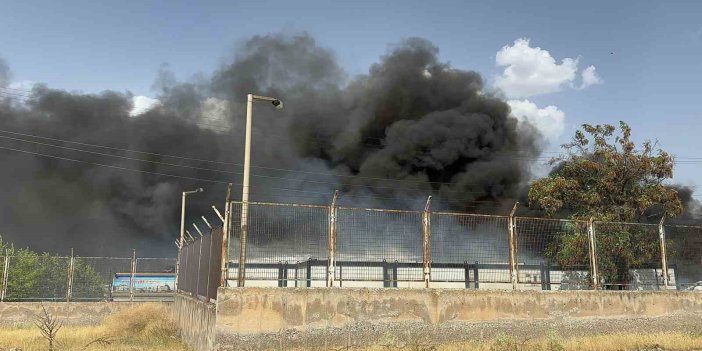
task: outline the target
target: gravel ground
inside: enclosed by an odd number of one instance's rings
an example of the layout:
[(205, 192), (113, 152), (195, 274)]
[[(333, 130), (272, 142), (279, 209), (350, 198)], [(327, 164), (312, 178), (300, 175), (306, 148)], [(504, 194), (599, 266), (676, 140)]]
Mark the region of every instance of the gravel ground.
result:
[(516, 339), (547, 337), (554, 334), (564, 337), (573, 337), (615, 333), (638, 332), (651, 333), (669, 331), (687, 331), (702, 334), (702, 315), (690, 313), (660, 317), (634, 318), (564, 318), (541, 320), (518, 320), (482, 322), (463, 322), (445, 323), (437, 326), (419, 322), (369, 323), (352, 324), (343, 328), (318, 326), (313, 328), (281, 330), (277, 333), (249, 335), (218, 334), (217, 341), (221, 350), (262, 350), (298, 348), (304, 348), (312, 350), (349, 349), (383, 344), (388, 339), (402, 340), (409, 345), (441, 344), (445, 343), (478, 340), (489, 341), (500, 335), (508, 335)]

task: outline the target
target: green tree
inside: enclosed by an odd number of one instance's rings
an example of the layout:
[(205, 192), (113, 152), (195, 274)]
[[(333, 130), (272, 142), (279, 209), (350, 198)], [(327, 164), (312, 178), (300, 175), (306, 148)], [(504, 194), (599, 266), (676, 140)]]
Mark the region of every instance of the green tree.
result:
[[(0, 249), (10, 257), (7, 286), (7, 300), (61, 300), (66, 298), (70, 258), (51, 255), (47, 253), (38, 253), (28, 249), (17, 249), (10, 245), (4, 243), (0, 236)], [(106, 295), (108, 281), (98, 273), (96, 269), (80, 258), (74, 259), (73, 294), (74, 299), (103, 299)]]
[[(619, 134), (613, 125), (583, 125), (582, 130), (578, 130), (570, 143), (563, 145), (566, 154), (551, 161), (555, 167), (549, 176), (533, 182), (529, 192), (530, 203), (542, 208), (550, 215), (567, 213), (571, 219), (622, 222), (644, 222), (650, 209), (655, 208), (665, 217), (675, 217), (682, 213), (683, 207), (676, 190), (666, 186), (664, 182), (672, 177), (674, 161), (671, 155), (657, 148), (655, 144), (649, 141), (644, 142), (639, 150), (631, 139), (631, 129), (626, 123), (620, 122)], [(656, 262), (660, 255), (656, 233), (647, 227), (622, 224), (599, 224), (597, 228), (598, 262), (601, 276), (606, 282), (626, 284), (632, 280), (628, 269)], [(552, 244), (551, 257), (561, 264), (586, 259), (585, 233), (576, 233), (571, 235), (562, 235)]]

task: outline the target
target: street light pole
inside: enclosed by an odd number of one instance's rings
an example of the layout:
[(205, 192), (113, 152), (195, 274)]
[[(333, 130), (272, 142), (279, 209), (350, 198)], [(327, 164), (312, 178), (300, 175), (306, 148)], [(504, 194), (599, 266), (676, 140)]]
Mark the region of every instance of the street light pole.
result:
[(238, 272), (238, 280), (237, 285), (244, 288), (245, 280), (246, 244), (248, 229), (248, 216), (250, 173), (251, 134), (252, 129), (253, 105), (253, 101), (268, 101), (279, 110), (283, 108), (283, 103), (278, 99), (270, 97), (260, 96), (249, 94), (247, 96), (247, 107), (245, 141), (244, 170), (243, 174), (242, 191), (241, 223), (240, 232), (240, 252)]
[(204, 190), (200, 188), (190, 191), (182, 191), (181, 214), (181, 222), (179, 239), (178, 244), (178, 258), (176, 264), (176, 275), (175, 290), (177, 291), (178, 280), (177, 278), (178, 276), (181, 257), (181, 252), (184, 244), (185, 228), (185, 219), (186, 203), (187, 195), (201, 192)]

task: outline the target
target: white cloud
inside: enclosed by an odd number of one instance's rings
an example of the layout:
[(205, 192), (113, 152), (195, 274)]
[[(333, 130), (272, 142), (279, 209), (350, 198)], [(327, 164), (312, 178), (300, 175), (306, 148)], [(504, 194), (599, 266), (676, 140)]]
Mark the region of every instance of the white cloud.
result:
[(135, 96), (132, 98), (133, 102), (133, 107), (130, 113), (130, 116), (135, 116), (146, 112), (156, 107), (161, 105), (161, 101), (145, 96)]
[(544, 108), (540, 108), (534, 103), (528, 100), (510, 100), (506, 102), (510, 105), (512, 115), (520, 121), (525, 121), (532, 125), (542, 133), (547, 140), (554, 141), (563, 133), (565, 122), (565, 113), (552, 104)]
[(35, 81), (27, 80), (22, 80), (20, 81), (14, 81), (9, 83), (8, 87), (13, 89), (25, 91), (23, 92), (29, 92), (32, 90), (36, 83)]
[(602, 78), (597, 74), (595, 66), (591, 65), (581, 72), (582, 80), (581, 86), (577, 89), (583, 89), (593, 85), (604, 83), (603, 82)]
[[(504, 67), (504, 71), (495, 79), (494, 86), (502, 90), (507, 96), (514, 98), (520, 98), (549, 93), (557, 92), (568, 86), (572, 86), (577, 76), (579, 58), (563, 58), (560, 63), (546, 50), (539, 47), (530, 47), (530, 39), (522, 38), (514, 41), (513, 45), (503, 47), (496, 53), (496, 63), (498, 67)], [(583, 81), (580, 89), (602, 82), (601, 78), (596, 74), (594, 65), (581, 72)]]

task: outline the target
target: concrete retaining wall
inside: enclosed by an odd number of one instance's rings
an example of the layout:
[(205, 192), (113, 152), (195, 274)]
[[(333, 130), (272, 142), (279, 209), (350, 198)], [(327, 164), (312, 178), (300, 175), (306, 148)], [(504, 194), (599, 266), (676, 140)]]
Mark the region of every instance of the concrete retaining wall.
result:
[(517, 336), (536, 337), (556, 333), (563, 336), (608, 333), (619, 331), (702, 330), (702, 294), (693, 292), (567, 291), (497, 291), (430, 289), (392, 289), (284, 288), (229, 288), (219, 290), (216, 321), (217, 350), (246, 350), (308, 347), (315, 349), (344, 346), (361, 346), (401, 341), (406, 345), (414, 343), (433, 343), (492, 338), (501, 333)]
[(42, 304), (49, 313), (63, 321), (64, 325), (98, 325), (106, 316), (142, 303), (118, 302), (8, 302), (2, 302), (0, 305), (0, 326), (33, 326), (36, 316), (42, 313)]
[(216, 305), (211, 303), (207, 303), (182, 294), (176, 294), (173, 309), (174, 317), (180, 330), (182, 339), (197, 351), (205, 351), (214, 350), (215, 344), (215, 335)]

